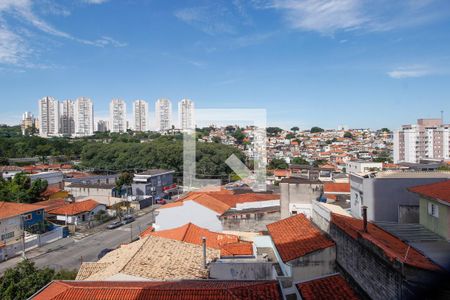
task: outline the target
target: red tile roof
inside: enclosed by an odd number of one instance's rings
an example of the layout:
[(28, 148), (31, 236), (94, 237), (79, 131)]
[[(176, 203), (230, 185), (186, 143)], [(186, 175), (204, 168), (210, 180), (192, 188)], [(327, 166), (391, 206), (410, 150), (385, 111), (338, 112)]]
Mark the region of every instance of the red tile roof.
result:
[(224, 256), (253, 255), (253, 248), (252, 243), (240, 241), (238, 236), (214, 232), (191, 223), (189, 223), (179, 227), (166, 230), (145, 232), (145, 234), (141, 233), (141, 238), (149, 235), (172, 239), (194, 244), (201, 245), (202, 243), (202, 237), (206, 237), (206, 243), (207, 247), (221, 250), (221, 254)]
[(54, 209), (67, 205), (67, 202), (64, 200), (66, 199), (52, 199), (50, 200), (40, 201), (33, 204), (33, 205), (37, 205), (43, 207), (44, 207), (45, 211), (47, 212)]
[(79, 214), (85, 212), (89, 212), (91, 211), (99, 205), (101, 204), (96, 201), (91, 199), (90, 199), (78, 202), (68, 203), (63, 206), (48, 211), (49, 214), (58, 215), (70, 215), (70, 216)]
[(61, 191), (63, 190), (57, 187), (55, 187), (49, 186), (45, 191), (41, 193), (41, 196), (46, 197), (48, 197), (52, 195)]
[(8, 202), (1, 201), (0, 204), (0, 219), (8, 218), (11, 217), (24, 214), (27, 213), (38, 210), (43, 208), (42, 206), (31, 204)]
[(332, 213), (331, 222), (354, 239), (363, 238), (382, 250), (389, 260), (393, 261), (395, 260), (408, 265), (423, 269), (435, 271), (441, 271), (440, 267), (435, 264), (415, 249), (411, 247), (407, 244), (374, 224), (368, 222), (368, 231), (367, 233), (363, 231), (363, 220)]
[(314, 226), (302, 213), (270, 224), (266, 226), (270, 234), (278, 252), (282, 258), (283, 262), (287, 262), (313, 252), (334, 246), (334, 242), (321, 233), (321, 231)]
[(274, 176), (281, 177), (289, 177), (291, 175), (291, 171), (290, 170), (282, 169), (275, 169), (277, 170), (273, 170), (273, 172)]
[(330, 194), (337, 193), (350, 193), (350, 183), (339, 183), (327, 182), (323, 184), (324, 193), (332, 193)]
[(324, 299), (347, 300), (355, 300), (360, 299), (352, 288), (345, 280), (341, 275), (337, 274), (322, 278), (305, 282), (300, 283), (296, 285), (300, 293), (303, 300), (320, 300)]
[(160, 282), (142, 281), (138, 282), (126, 281), (119, 281), (115, 282), (105, 281), (54, 281), (38, 293), (33, 299), (38, 300), (59, 300), (88, 299), (131, 300), (146, 299), (213, 300), (233, 300), (237, 299), (258, 300), (271, 300), (282, 299), (282, 295), (277, 281), (238, 281), (194, 280), (182, 280), (184, 281), (166, 282)]
[(419, 194), (423, 196), (432, 198), (437, 199), (450, 204), (450, 180), (429, 184), (417, 186), (409, 188), (409, 191)]

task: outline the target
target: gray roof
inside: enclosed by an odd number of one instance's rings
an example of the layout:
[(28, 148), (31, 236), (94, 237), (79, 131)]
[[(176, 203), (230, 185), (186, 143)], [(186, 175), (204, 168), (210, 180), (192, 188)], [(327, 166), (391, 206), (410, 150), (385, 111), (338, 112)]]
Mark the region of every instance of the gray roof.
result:
[(88, 183), (78, 182), (74, 182), (69, 185), (68, 188), (88, 188), (107, 189), (111, 189), (115, 187), (115, 184), (94, 183)]
[(321, 181), (317, 180), (311, 180), (303, 178), (297, 177), (291, 177), (287, 178), (283, 178), (280, 182), (280, 183), (284, 183), (301, 184), (323, 184)]
[(175, 172), (174, 170), (158, 169), (152, 169), (139, 173), (135, 174), (138, 175), (148, 175), (153, 176), (165, 173), (167, 173), (171, 172), (171, 173)]

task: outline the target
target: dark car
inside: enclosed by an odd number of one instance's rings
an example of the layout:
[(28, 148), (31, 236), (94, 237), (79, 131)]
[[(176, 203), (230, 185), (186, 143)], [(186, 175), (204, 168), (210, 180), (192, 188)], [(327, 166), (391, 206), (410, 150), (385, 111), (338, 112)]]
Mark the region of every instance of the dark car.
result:
[(157, 201), (156, 199), (156, 204), (158, 204), (163, 205), (167, 203), (168, 202), (164, 199), (158, 199)]
[(108, 225), (107, 228), (110, 229), (114, 229), (119, 227), (123, 225), (123, 223), (119, 221), (115, 221), (117, 222), (114, 222)]
[(135, 219), (133, 216), (129, 215), (124, 217), (123, 216), (122, 223), (123, 224), (127, 224), (132, 222), (136, 220)]
[(100, 259), (108, 253), (114, 250), (115, 249), (106, 248), (102, 250), (101, 250), (98, 255), (98, 259)]

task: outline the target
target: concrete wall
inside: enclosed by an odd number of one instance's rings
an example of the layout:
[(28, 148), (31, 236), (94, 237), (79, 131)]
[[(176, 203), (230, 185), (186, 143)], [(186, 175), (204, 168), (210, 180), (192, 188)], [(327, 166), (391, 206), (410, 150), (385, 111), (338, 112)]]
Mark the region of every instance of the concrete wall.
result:
[[(368, 208), (367, 213), (369, 221), (378, 221), (399, 222), (399, 206), (419, 206), (419, 195), (409, 192), (407, 188), (446, 180), (446, 177), (440, 178), (362, 178), (351, 174), (351, 212), (354, 217), (361, 218), (361, 206), (365, 204)], [(414, 216), (417, 212), (411, 210), (411, 216), (406, 215), (407, 211), (403, 211), (402, 220), (414, 220)]]
[(10, 218), (1, 219), (0, 222), (0, 241), (6, 244), (16, 243), (16, 242), (20, 241), (23, 231), (21, 227), (21, 217), (19, 216), (14, 216)]
[(292, 261), (289, 261), (287, 264), (291, 269), (290, 273), (294, 282), (298, 281), (302, 281), (309, 280), (314, 278), (321, 277), (328, 274), (332, 274), (336, 272), (335, 263), (336, 255), (336, 251), (335, 247), (331, 247), (311, 253)]
[(362, 289), (366, 293), (371, 296), (373, 300), (402, 299), (402, 279), (401, 275), (374, 254), (368, 249), (364, 247), (354, 239), (343, 232), (333, 224), (331, 224), (330, 231), (331, 236), (336, 243), (337, 250), (336, 255), (337, 264), (348, 273)]
[(224, 280), (272, 280), (274, 277), (273, 271), (272, 262), (234, 262), (219, 261), (215, 262), (212, 262), (209, 267), (210, 275), (209, 277), (213, 279)]
[(290, 216), (290, 204), (296, 203), (299, 204), (310, 204), (314, 201), (321, 195), (322, 191), (322, 184), (314, 184), (300, 183), (302, 184), (294, 183), (280, 183), (280, 189), (281, 195), (280, 199), (281, 213), (281, 217), (282, 219), (286, 218)]
[[(420, 198), (420, 222), (423, 226), (439, 235), (448, 240), (450, 239), (450, 207), (430, 199)], [(430, 202), (438, 206), (439, 216), (438, 218), (433, 216), (428, 213), (428, 204)]]
[(223, 229), (221, 222), (218, 218), (219, 214), (214, 211), (199, 204), (194, 201), (184, 201), (182, 205), (169, 208), (159, 209), (157, 210), (157, 214), (155, 220), (155, 230), (164, 230), (182, 226), (190, 222), (198, 226), (214, 231), (221, 232)]
[(240, 215), (235, 218), (232, 216), (228, 216), (227, 219), (221, 218), (223, 230), (236, 231), (256, 232), (263, 231), (267, 231), (266, 225), (273, 223), (280, 220), (280, 211), (276, 211), (278, 212), (254, 213), (249, 214), (249, 219), (244, 214), (242, 219)]

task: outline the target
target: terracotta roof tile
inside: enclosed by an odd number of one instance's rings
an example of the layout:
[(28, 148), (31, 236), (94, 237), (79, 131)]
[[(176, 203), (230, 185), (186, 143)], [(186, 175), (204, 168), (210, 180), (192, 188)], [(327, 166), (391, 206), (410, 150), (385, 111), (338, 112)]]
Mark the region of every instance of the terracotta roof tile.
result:
[(91, 199), (87, 199), (89, 200), (80, 201), (78, 202), (68, 203), (63, 206), (53, 209), (48, 211), (49, 214), (58, 215), (76, 215), (85, 212), (89, 212), (95, 208), (99, 205), (101, 204), (96, 201)]
[(305, 255), (312, 252), (334, 246), (334, 242), (321, 233), (321, 231), (314, 226), (302, 213), (270, 224), (266, 226), (270, 234), (278, 252), (282, 258), (283, 262), (287, 262)]
[(189, 280), (181, 280), (183, 281), (163, 282), (147, 282), (119, 281), (115, 282), (107, 281), (54, 281), (36, 295), (33, 299), (38, 300), (62, 300), (85, 299), (135, 300), (142, 299), (156, 299), (202, 300), (233, 300), (237, 299), (258, 300), (270, 300), (283, 299), (277, 281), (243, 281)]
[(318, 279), (300, 283), (296, 285), (301, 295), (302, 299), (307, 300), (320, 300), (324, 299), (347, 300), (355, 300), (360, 299), (352, 288), (345, 280), (341, 275), (337, 274), (326, 277)]
[(11, 202), (5, 202), (1, 201), (0, 204), (0, 219), (8, 218), (11, 217), (38, 210), (43, 208), (44, 207), (38, 205), (32, 204), (19, 203)]
[(363, 220), (332, 213), (331, 222), (354, 239), (362, 238), (370, 242), (382, 250), (383, 252), (391, 261), (396, 260), (402, 263), (419, 268), (435, 271), (440, 271), (441, 269), (435, 264), (415, 249), (399, 239), (372, 223), (368, 222), (368, 231), (367, 233), (363, 231)]
[(409, 188), (409, 191), (416, 193), (417, 193), (423, 196), (441, 200), (445, 202), (450, 203), (450, 180), (429, 184), (417, 186)]
[(350, 183), (339, 183), (327, 182), (323, 184), (324, 193), (350, 193)]
[(253, 250), (252, 243), (240, 241), (238, 236), (214, 232), (191, 223), (189, 223), (179, 227), (165, 230), (149, 232), (143, 236), (155, 236), (177, 240), (198, 245), (202, 245), (202, 237), (206, 237), (206, 247), (221, 250), (221, 255), (226, 256), (249, 255), (253, 255)]
[(47, 212), (54, 209), (67, 205), (67, 203), (65, 199), (49, 199), (51, 200), (40, 201), (33, 204), (33, 205), (37, 205), (43, 207), (44, 207), (45, 211)]

